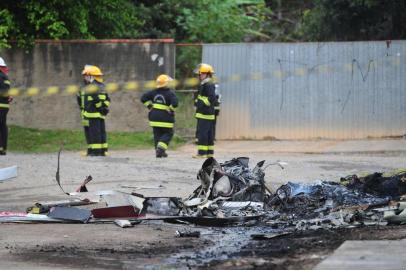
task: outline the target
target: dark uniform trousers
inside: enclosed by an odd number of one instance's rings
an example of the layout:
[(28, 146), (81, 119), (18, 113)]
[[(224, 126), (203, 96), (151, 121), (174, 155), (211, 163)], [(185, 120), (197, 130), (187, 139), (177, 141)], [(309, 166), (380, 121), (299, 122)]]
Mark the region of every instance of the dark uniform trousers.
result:
[[(89, 118), (88, 135), (88, 154), (103, 155), (107, 152), (108, 148), (107, 141), (107, 136), (105, 128), (105, 120), (101, 118)], [(86, 135), (86, 126), (85, 128), (85, 137)]]
[(169, 144), (174, 134), (173, 128), (155, 127), (153, 127), (153, 131), (155, 148), (156, 150), (158, 147), (162, 149), (167, 150)]
[(7, 123), (7, 114), (9, 110), (8, 108), (0, 108), (0, 151), (6, 151), (7, 149), (8, 130)]
[(215, 122), (213, 120), (199, 119), (198, 117), (197, 122), (197, 127), (198, 149), (198, 154), (200, 155), (204, 155), (213, 156), (214, 152), (214, 126)]

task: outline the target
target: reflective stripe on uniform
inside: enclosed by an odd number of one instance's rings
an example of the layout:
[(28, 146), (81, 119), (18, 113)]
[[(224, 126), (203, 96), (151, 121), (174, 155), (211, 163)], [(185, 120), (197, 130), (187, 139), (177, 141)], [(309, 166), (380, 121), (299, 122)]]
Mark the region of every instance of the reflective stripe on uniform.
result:
[(144, 105), (148, 107), (150, 105), (152, 105), (152, 101), (147, 101), (143, 103)]
[(102, 102), (99, 102), (95, 104), (96, 109), (97, 108), (100, 108), (102, 106)]
[(102, 148), (108, 148), (108, 143), (104, 143), (103, 145), (102, 143)]
[(85, 119), (82, 119), (81, 124), (82, 122), (82, 126), (89, 126), (89, 120)]
[(176, 111), (176, 108), (171, 105), (169, 106), (170, 110), (175, 111)]
[(206, 106), (210, 106), (210, 102), (207, 96), (198, 95), (197, 99), (202, 101)]
[(199, 113), (196, 113), (195, 116), (196, 118), (208, 120), (215, 120), (215, 115), (207, 115)]
[(150, 126), (155, 127), (173, 128), (174, 127), (174, 123), (165, 122), (161, 122), (151, 121), (149, 122), (150, 124)]
[(106, 100), (106, 95), (104, 94), (99, 94), (98, 97), (100, 100)]
[(214, 109), (216, 110), (220, 110), (220, 106), (215, 106)]
[(104, 104), (108, 107), (110, 104), (110, 102), (106, 100), (105, 102), (104, 100)]
[(198, 150), (206, 151), (210, 149), (207, 149), (210, 147), (206, 145), (199, 145), (197, 146)]
[(10, 81), (8, 80), (4, 80), (3, 83), (9, 85), (10, 85)]
[(155, 103), (153, 105), (152, 103), (152, 107), (155, 109), (164, 110), (170, 110), (170, 107), (166, 105)]
[(88, 148), (93, 149), (102, 149), (103, 148), (103, 144), (90, 144), (89, 143)]
[(214, 145), (209, 145), (207, 149), (208, 150), (214, 150)]
[(0, 103), (0, 108), (9, 108), (10, 106), (11, 105), (7, 104)]
[(81, 106), (80, 104), (81, 107), (79, 108), (84, 109), (84, 105), (85, 101), (84, 102), (85, 95), (84, 97), (84, 93), (83, 90), (80, 94), (81, 102)]
[(167, 150), (168, 149), (168, 145), (166, 143), (162, 142), (158, 142), (157, 146), (160, 148), (165, 149), (163, 150)]
[(96, 112), (92, 113), (84, 111), (83, 116), (87, 118), (98, 118), (105, 119), (105, 116), (101, 115), (101, 113), (100, 112)]

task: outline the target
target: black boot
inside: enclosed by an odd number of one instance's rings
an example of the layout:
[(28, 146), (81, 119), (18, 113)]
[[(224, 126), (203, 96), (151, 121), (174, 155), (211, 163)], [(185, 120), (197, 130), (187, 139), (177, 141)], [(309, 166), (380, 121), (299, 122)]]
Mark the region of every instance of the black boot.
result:
[(161, 154), (163, 158), (164, 158), (168, 157), (168, 153), (167, 155), (166, 150), (162, 149), (162, 154)]
[(161, 148), (156, 148), (156, 158), (161, 158), (162, 157), (161, 154), (162, 153)]
[(159, 158), (166, 158), (168, 156), (165, 150), (161, 148), (157, 147), (156, 150), (156, 157)]

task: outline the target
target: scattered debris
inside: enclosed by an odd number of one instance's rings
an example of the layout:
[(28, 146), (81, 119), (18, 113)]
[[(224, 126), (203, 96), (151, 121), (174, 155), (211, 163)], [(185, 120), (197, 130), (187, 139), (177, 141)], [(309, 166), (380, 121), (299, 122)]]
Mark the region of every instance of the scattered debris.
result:
[(133, 224), (128, 220), (123, 220), (117, 219), (113, 221), (115, 222), (114, 223), (120, 227), (122, 228), (133, 227)]
[(45, 223), (52, 222), (52, 223), (56, 222), (58, 223), (63, 222), (62, 220), (54, 219), (45, 215), (39, 214), (35, 214), (19, 212), (0, 212), (0, 223), (8, 223), (12, 222), (17, 223), (33, 223), (31, 222), (40, 223)]
[(87, 176), (84, 180), (82, 184), (76, 191), (77, 192), (88, 192), (87, 188), (86, 187), (87, 184), (93, 179), (91, 175)]
[(292, 233), (290, 232), (283, 232), (279, 233), (275, 233), (257, 234), (252, 234), (251, 237), (252, 239), (257, 240), (267, 240), (272, 239), (282, 236), (284, 236)]
[(0, 182), (3, 181), (11, 179), (17, 177), (17, 166), (10, 166), (12, 167), (8, 167), (0, 169)]
[(57, 207), (52, 207), (49, 211), (48, 216), (54, 219), (58, 219), (71, 221), (75, 222), (79, 221), (80, 222), (87, 223), (92, 215), (91, 211), (90, 211), (86, 209), (82, 209), (71, 207), (67, 207), (55, 206)]
[(127, 188), (135, 190), (148, 189), (158, 189), (165, 188), (165, 187), (161, 185), (157, 186), (138, 186), (124, 185), (120, 185), (121, 188)]
[(399, 197), (406, 194), (406, 170), (390, 173), (385, 173), (387, 174), (376, 172), (372, 174), (363, 177), (359, 177), (356, 175), (351, 175), (340, 179), (341, 184), (342, 184), (353, 190), (357, 190), (374, 195), (379, 196), (389, 196), (393, 199), (399, 199)]
[(128, 206), (119, 206), (113, 207), (99, 208), (91, 210), (91, 214), (93, 215), (93, 218), (109, 219), (114, 218), (112, 219), (121, 218), (137, 218), (141, 216), (140, 213), (140, 209), (138, 209), (130, 205), (126, 205)]
[(197, 175), (197, 178), (201, 184), (183, 203), (182, 215), (198, 217), (205, 216), (221, 218), (236, 216), (259, 216), (264, 213), (263, 203), (269, 200), (271, 193), (266, 189), (264, 177), (265, 175), (263, 168), (265, 161), (259, 162), (253, 170), (248, 167), (249, 158), (245, 157), (239, 157), (221, 164), (217, 162), (214, 158), (207, 159), (203, 164)]
[[(313, 184), (305, 184), (289, 182), (273, 192), (265, 185), (265, 169), (274, 164), (283, 169), (286, 163), (278, 162), (265, 165), (265, 161), (258, 162), (252, 170), (249, 166), (249, 157), (238, 157), (220, 164), (213, 158), (208, 158), (196, 175), (201, 184), (186, 200), (178, 197), (146, 197), (141, 194), (113, 190), (97, 191), (88, 191), (87, 184), (93, 179), (89, 174), (75, 192), (66, 193), (61, 184), (59, 174), (60, 151), (59, 150), (56, 181), (63, 192), (70, 196), (69, 200), (50, 202), (40, 202), (27, 209), (28, 214), (0, 212), (0, 222), (113, 222), (124, 229), (145, 220), (162, 220), (167, 222), (188, 223), (206, 226), (226, 226), (238, 224), (249, 226), (260, 224), (275, 229), (272, 233), (253, 234), (250, 238), (258, 240), (270, 239), (296, 231), (377, 225), (383, 226), (389, 223), (406, 223), (406, 202), (393, 203), (392, 199), (398, 199), (406, 193), (406, 172), (387, 175), (376, 173), (363, 177), (351, 176), (341, 179), (341, 183), (321, 181)], [(178, 237), (200, 237), (200, 231), (177, 231)], [(82, 209), (75, 206), (84, 206), (91, 209)], [(160, 187), (145, 187), (146, 188), (162, 188)]]
[(385, 211), (384, 212), (384, 219), (393, 224), (402, 224), (406, 223), (406, 202), (399, 202), (398, 207), (397, 209), (393, 209)]
[(86, 205), (94, 203), (87, 200), (74, 199), (70, 199), (68, 200), (54, 201), (42, 202), (38, 202), (33, 205), (35, 206), (28, 207), (26, 211), (29, 213), (36, 214), (40, 214), (49, 212), (50, 208), (57, 206), (77, 206)]
[(200, 236), (200, 231), (195, 231), (184, 229), (186, 230), (177, 230), (175, 233), (176, 236), (179, 237), (192, 237), (199, 238)]

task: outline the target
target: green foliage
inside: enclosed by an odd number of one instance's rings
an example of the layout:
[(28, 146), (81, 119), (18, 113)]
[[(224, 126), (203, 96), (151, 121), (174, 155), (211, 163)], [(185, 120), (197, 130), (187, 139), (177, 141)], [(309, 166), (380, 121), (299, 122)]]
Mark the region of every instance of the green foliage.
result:
[(13, 22), (13, 17), (11, 13), (7, 10), (0, 10), (0, 48), (5, 47), (9, 47), (8, 42), (9, 33), (13, 27), (12, 20)]
[(177, 92), (176, 94), (179, 100), (179, 105), (176, 112), (176, 117), (175, 132), (181, 136), (185, 138), (194, 138), (195, 134), (196, 126), (196, 120), (193, 116), (195, 112), (194, 103), (193, 92), (185, 92), (181, 93)]
[(4, 1), (0, 3), (1, 12), (0, 27), (0, 46), (5, 47), (9, 45), (9, 40), (15, 40), (20, 47), (31, 47), (35, 39), (72, 39), (119, 38), (133, 38), (138, 37), (138, 29), (142, 26), (142, 22), (137, 18), (135, 7), (130, 0), (85, 0), (72, 2), (67, 0), (49, 0), (45, 1), (29, 0), (24, 1)]
[(185, 7), (180, 10), (180, 15), (177, 20), (177, 25), (183, 29), (187, 35), (187, 40), (194, 42), (198, 41), (207, 43), (214, 42), (240, 42), (243, 38), (250, 26), (250, 18), (246, 16), (244, 10), (239, 7), (233, 0), (201, 0), (195, 2), (195, 6), (189, 8)]
[[(16, 41), (20, 47), (30, 47), (36, 39), (91, 39), (114, 38), (173, 38), (179, 42), (201, 42), (206, 43), (219, 42), (266, 41), (305, 41), (389, 39), (399, 39), (406, 38), (406, 12), (406, 1), (400, 0), (383, 1), (379, 0), (301, 0), (201, 0), (197, 1), (183, 0), (83, 0), (79, 1), (61, 0), (32, 0), (16, 1), (6, 0), (0, 2), (0, 47), (9, 47), (11, 40)], [(194, 50), (179, 51), (181, 61), (194, 58), (191, 62), (197, 62)]]
[(177, 66), (176, 71), (176, 78), (189, 78), (194, 76), (193, 71), (196, 67), (201, 61), (202, 47), (200, 46), (178, 46), (176, 49), (176, 62)]
[(303, 37), (307, 40), (325, 41), (342, 40), (371, 40), (394, 39), (401, 39), (406, 38), (406, 28), (402, 26), (406, 25), (406, 1), (395, 0), (391, 1), (369, 0), (337, 0), (333, 1), (323, 0), (317, 0), (314, 4), (314, 8), (305, 12), (303, 20)]
[[(84, 136), (83, 131), (79, 130), (47, 130), (27, 128), (11, 125), (9, 128), (9, 151), (24, 152), (26, 153), (57, 152), (62, 142), (65, 150), (84, 150), (87, 148)], [(144, 149), (153, 147), (153, 138), (151, 132), (108, 132), (108, 139), (109, 147), (111, 150), (130, 149)], [(175, 135), (170, 145), (171, 148), (175, 148), (184, 143), (183, 139)]]
[(193, 7), (195, 1), (183, 0), (145, 0), (143, 1), (135, 1), (134, 4), (135, 5), (138, 18), (144, 23), (140, 30), (142, 37), (151, 38), (173, 38), (179, 41), (184, 40), (184, 31), (177, 25), (176, 21), (179, 16), (181, 16), (180, 11), (182, 8), (189, 7)]

